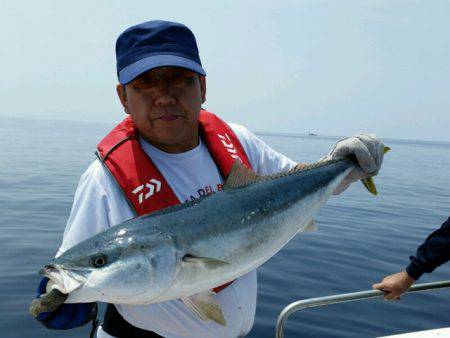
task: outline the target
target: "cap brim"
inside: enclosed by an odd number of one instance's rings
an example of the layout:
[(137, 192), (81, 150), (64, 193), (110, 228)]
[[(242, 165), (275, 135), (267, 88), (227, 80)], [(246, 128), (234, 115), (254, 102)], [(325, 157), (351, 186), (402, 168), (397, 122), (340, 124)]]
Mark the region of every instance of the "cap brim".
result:
[(118, 75), (120, 84), (126, 84), (128, 83), (141, 74), (149, 70), (157, 67), (166, 66), (174, 66), (186, 68), (194, 71), (206, 77), (206, 73), (200, 65), (192, 60), (177, 56), (173, 55), (154, 55), (142, 59), (134, 63), (129, 65), (121, 70)]

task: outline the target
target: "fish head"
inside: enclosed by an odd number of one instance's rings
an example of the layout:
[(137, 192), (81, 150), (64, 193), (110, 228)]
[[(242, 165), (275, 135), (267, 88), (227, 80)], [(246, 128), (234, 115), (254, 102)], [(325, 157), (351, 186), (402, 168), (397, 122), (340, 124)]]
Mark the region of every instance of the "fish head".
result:
[(152, 234), (148, 236), (135, 236), (124, 233), (118, 236), (104, 236), (98, 235), (73, 247), (65, 252), (50, 264), (41, 269), (40, 273), (50, 279), (51, 287), (69, 295), (65, 303), (78, 303), (100, 301), (118, 304), (142, 304), (149, 303), (170, 287), (178, 274), (180, 262), (170, 237), (160, 233)]

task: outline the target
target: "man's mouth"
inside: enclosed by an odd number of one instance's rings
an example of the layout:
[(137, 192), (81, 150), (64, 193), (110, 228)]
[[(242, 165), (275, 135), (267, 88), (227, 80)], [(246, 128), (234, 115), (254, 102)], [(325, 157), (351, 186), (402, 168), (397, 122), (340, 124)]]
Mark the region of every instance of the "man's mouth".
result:
[(166, 122), (174, 121), (178, 119), (183, 117), (183, 116), (175, 114), (165, 114), (158, 118), (159, 119), (163, 121), (168, 121)]

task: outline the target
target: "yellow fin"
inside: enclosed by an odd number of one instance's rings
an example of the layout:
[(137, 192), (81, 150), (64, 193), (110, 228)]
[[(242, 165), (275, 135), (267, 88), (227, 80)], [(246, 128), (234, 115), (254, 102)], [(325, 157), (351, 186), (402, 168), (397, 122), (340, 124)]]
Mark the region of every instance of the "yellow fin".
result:
[(362, 179), (361, 181), (368, 191), (374, 195), (378, 195), (378, 192), (372, 177), (367, 177), (369, 178)]
[(219, 304), (215, 298), (214, 293), (208, 290), (191, 296), (187, 298), (182, 299), (183, 303), (192, 311), (200, 317), (204, 321), (212, 320), (221, 325), (226, 327), (226, 322)]
[(237, 188), (244, 187), (256, 182), (264, 180), (264, 178), (246, 167), (244, 165), (240, 160), (236, 160), (234, 163), (232, 168), (228, 176), (224, 185), (224, 189)]
[[(372, 177), (367, 177), (369, 178), (362, 179), (361, 181), (368, 191), (374, 195), (378, 195), (378, 192), (373, 179)], [(388, 153), (391, 149), (390, 147), (386, 146), (385, 146), (383, 150), (384, 154)]]

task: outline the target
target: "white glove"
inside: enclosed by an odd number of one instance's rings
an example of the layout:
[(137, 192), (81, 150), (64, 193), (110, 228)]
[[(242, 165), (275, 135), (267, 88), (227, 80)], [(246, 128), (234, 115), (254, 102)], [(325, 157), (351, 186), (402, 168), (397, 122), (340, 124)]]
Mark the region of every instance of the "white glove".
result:
[(355, 136), (343, 139), (338, 142), (331, 152), (321, 159), (319, 161), (352, 157), (356, 158), (359, 166), (350, 172), (349, 174), (342, 182), (332, 194), (339, 194), (345, 190), (353, 182), (373, 176), (377, 175), (381, 167), (383, 159), (385, 146), (381, 140), (374, 134), (369, 135), (361, 134)]

